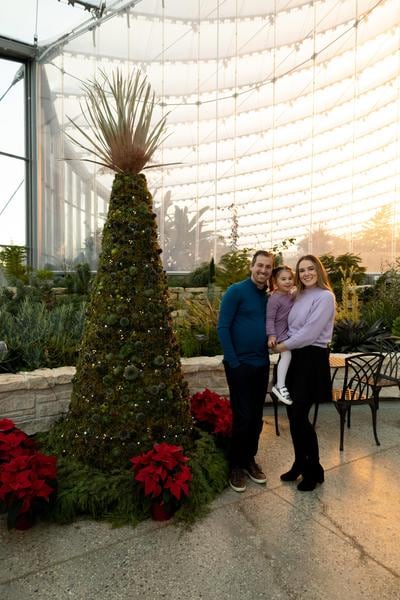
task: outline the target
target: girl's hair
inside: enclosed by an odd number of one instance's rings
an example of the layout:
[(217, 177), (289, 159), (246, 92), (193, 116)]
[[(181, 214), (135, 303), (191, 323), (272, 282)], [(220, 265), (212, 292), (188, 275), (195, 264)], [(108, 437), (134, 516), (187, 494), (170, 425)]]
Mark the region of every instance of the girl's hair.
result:
[(295, 280), (295, 284), (299, 292), (303, 291), (305, 288), (300, 279), (299, 270), (299, 266), (301, 262), (305, 260), (309, 261), (313, 263), (316, 269), (317, 277), (317, 286), (323, 289), (332, 291), (332, 289), (325, 268), (318, 257), (309, 254), (301, 257), (298, 261), (296, 267)]
[(270, 291), (274, 291), (277, 287), (276, 281), (278, 276), (282, 271), (286, 271), (290, 273), (294, 279), (294, 274), (292, 268), (286, 265), (279, 265), (272, 270), (272, 273), (270, 279)]

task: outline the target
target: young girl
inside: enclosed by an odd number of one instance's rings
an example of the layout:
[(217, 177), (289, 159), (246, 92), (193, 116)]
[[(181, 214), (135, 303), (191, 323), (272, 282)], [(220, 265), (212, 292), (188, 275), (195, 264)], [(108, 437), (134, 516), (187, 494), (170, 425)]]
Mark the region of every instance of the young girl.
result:
[[(294, 275), (292, 269), (284, 264), (273, 269), (271, 279), (273, 294), (268, 298), (266, 318), (266, 325), (268, 340), (268, 347), (273, 350), (276, 344), (285, 341), (288, 337), (288, 316), (293, 304), (294, 296), (292, 293), (294, 282)], [(286, 375), (291, 361), (291, 352), (288, 350), (281, 353), (279, 362), (277, 368), (277, 381), (272, 389), (272, 393), (282, 402), (288, 405), (293, 404), (285, 384)]]

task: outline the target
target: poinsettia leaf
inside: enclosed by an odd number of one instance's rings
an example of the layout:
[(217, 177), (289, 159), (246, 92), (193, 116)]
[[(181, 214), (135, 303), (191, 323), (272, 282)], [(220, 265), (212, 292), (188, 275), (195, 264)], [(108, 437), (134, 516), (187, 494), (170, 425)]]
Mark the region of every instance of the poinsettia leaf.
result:
[(13, 421), (7, 418), (2, 418), (4, 419), (0, 419), (0, 431), (4, 431), (11, 430), (15, 428), (15, 425)]

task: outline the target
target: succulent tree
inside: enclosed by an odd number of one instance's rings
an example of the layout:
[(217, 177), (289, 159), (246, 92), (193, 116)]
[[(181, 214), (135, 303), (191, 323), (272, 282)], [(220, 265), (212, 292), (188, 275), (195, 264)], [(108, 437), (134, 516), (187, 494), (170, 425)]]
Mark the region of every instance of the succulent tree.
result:
[(85, 463), (109, 470), (127, 465), (129, 457), (148, 449), (155, 442), (167, 441), (184, 445), (189, 444), (191, 423), (187, 386), (183, 379), (178, 347), (172, 330), (166, 276), (162, 266), (157, 238), (155, 215), (143, 170), (159, 145), (164, 131), (165, 117), (152, 127), (155, 97), (144, 75), (137, 71), (125, 79), (118, 70), (110, 76), (102, 73), (100, 78), (83, 85), (86, 97), (84, 116), (87, 127), (83, 128), (71, 121), (76, 126), (76, 137), (68, 136), (95, 157), (86, 159), (115, 171), (107, 218), (104, 228), (97, 274), (92, 283), (84, 333), (77, 366), (69, 412), (59, 428), (64, 453)]

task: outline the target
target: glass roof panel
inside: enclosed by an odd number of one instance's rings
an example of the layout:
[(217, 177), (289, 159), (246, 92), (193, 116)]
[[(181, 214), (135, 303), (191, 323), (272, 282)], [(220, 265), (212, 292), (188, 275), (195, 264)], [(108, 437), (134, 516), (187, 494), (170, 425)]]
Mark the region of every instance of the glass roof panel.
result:
[(37, 35), (37, 42), (39, 46), (59, 37), (90, 18), (90, 13), (78, 4), (68, 5), (66, 1), (52, 0), (11, 0), (2, 0), (0, 10), (0, 35), (33, 45), (35, 41), (35, 35)]
[[(69, 117), (81, 117), (82, 82), (102, 71), (110, 73), (118, 67), (127, 73), (137, 66), (146, 72), (161, 104), (156, 116), (168, 110), (169, 135), (156, 161), (178, 164), (147, 172), (157, 211), (162, 216), (161, 239), (168, 264), (184, 270), (215, 254), (221, 237), (229, 244), (235, 215), (238, 221), (240, 247), (271, 246), (288, 236), (297, 238), (299, 248), (320, 252), (324, 241), (333, 239), (337, 251), (370, 252), (371, 265), (379, 265), (372, 249), (368, 250), (366, 227), (377, 211), (387, 210), (388, 242), (385, 257), (395, 256), (399, 235), (399, 200), (400, 0), (155, 0), (109, 1), (102, 18), (97, 20), (75, 1), (74, 8), (65, 0), (12, 0), (0, 6), (0, 34), (32, 42), (37, 31), (39, 50), (37, 56), (41, 85), (40, 107), (43, 112), (43, 156), (54, 171), (55, 189), (46, 189), (48, 174), (43, 171), (44, 206), (59, 202), (60, 231), (52, 242), (55, 254), (71, 257), (82, 251), (91, 230), (99, 228), (112, 177), (71, 160), (67, 167), (61, 159), (73, 151), (66, 143), (65, 133), (70, 133)], [(172, 224), (181, 218), (193, 239), (185, 249), (178, 248)], [(26, 16), (19, 24), (14, 12)], [(63, 33), (70, 34), (49, 45)], [(46, 235), (53, 235), (50, 223)]]

